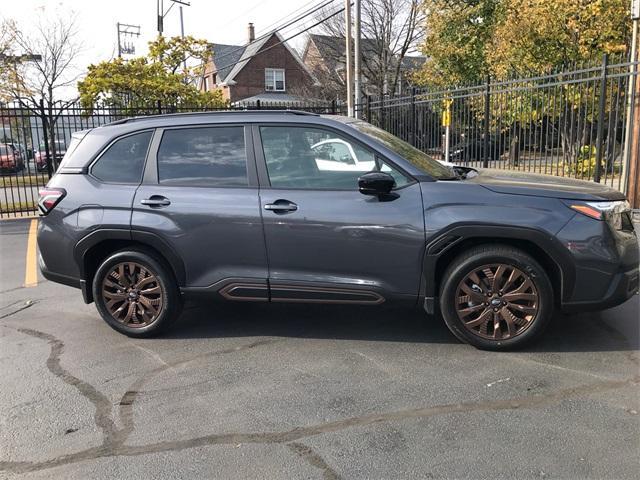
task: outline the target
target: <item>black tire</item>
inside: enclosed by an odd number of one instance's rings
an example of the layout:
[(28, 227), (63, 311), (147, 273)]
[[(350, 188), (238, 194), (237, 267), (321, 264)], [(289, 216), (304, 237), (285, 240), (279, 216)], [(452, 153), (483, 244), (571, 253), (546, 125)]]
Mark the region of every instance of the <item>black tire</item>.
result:
[[(553, 289), (547, 273), (533, 257), (521, 250), (507, 245), (482, 245), (473, 248), (457, 257), (450, 264), (443, 275), (440, 290), (440, 310), (447, 326), (457, 338), (478, 348), (489, 350), (508, 350), (522, 347), (537, 338), (545, 329), (552, 317), (554, 309)], [(499, 279), (496, 283), (500, 283), (508, 288), (517, 287), (511, 293), (490, 291), (495, 277)], [(510, 272), (519, 277), (510, 285)], [(527, 300), (511, 300), (511, 298), (527, 296)], [(497, 269), (501, 264), (504, 274), (499, 275)], [(480, 286), (476, 285), (473, 278), (480, 279)], [(518, 310), (527, 309), (526, 313)], [(467, 291), (472, 289), (471, 296)], [(531, 282), (525, 284), (527, 278)]]
[[(141, 338), (155, 336), (168, 328), (180, 315), (182, 308), (182, 299), (173, 273), (163, 260), (151, 252), (140, 249), (126, 249), (114, 253), (106, 258), (99, 267), (94, 276), (92, 288), (97, 310), (108, 325), (119, 332), (131, 337)], [(139, 280), (145, 273), (155, 279), (144, 287), (138, 287), (138, 296), (133, 300), (127, 296), (126, 304), (128, 309), (131, 302), (135, 303), (130, 320), (116, 318), (108, 308), (108, 300), (104, 296), (111, 295), (121, 295), (120, 291), (111, 291), (105, 290), (105, 278), (109, 281), (108, 285), (112, 285), (115, 278), (111, 273), (121, 265), (125, 268), (125, 277), (133, 278)], [(154, 292), (154, 300), (160, 298), (160, 306), (157, 315), (146, 312), (145, 316), (151, 316), (148, 322), (144, 322), (143, 315), (138, 315), (137, 307), (148, 311), (140, 299), (143, 295), (140, 290), (149, 287), (160, 292)], [(138, 275), (130, 274), (131, 265), (137, 265)], [(121, 304), (117, 303), (110, 308), (115, 308)], [(135, 282), (130, 282), (131, 288), (135, 286)], [(150, 303), (145, 296), (146, 304)], [(127, 290), (122, 290), (123, 295)], [(122, 317), (122, 312), (117, 316)]]

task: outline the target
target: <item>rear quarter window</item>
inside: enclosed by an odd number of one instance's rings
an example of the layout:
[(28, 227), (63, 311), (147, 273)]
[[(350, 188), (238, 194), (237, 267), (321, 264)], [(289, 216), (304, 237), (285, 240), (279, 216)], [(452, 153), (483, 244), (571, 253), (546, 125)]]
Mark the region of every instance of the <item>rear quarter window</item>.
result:
[(141, 180), (149, 144), (152, 135), (152, 131), (145, 131), (118, 139), (105, 150), (91, 168), (91, 174), (96, 178), (102, 181), (110, 183), (139, 184)]

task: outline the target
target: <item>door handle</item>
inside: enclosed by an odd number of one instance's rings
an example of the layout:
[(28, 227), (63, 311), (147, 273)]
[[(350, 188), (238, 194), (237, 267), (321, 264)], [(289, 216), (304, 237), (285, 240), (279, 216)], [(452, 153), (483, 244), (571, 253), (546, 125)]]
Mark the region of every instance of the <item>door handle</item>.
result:
[(275, 213), (282, 213), (295, 211), (299, 208), (295, 203), (285, 200), (279, 199), (273, 203), (264, 205), (265, 210), (273, 211)]
[(144, 199), (140, 201), (140, 204), (152, 207), (162, 207), (167, 206), (171, 204), (170, 200), (165, 197), (158, 195), (152, 195), (150, 198)]

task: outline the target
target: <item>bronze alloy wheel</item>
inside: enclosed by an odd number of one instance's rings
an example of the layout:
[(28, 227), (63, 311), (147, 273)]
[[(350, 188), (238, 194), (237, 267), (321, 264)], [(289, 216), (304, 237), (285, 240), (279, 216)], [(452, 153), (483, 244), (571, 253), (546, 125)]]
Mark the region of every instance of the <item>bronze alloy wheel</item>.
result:
[(534, 284), (528, 275), (516, 267), (505, 264), (489, 264), (477, 268), (465, 276), (459, 284), (456, 293), (455, 308), (459, 319), (470, 332), (485, 339), (498, 340), (505, 340), (519, 335), (529, 328), (536, 318), (539, 308), (539, 296)]
[(144, 266), (135, 262), (123, 262), (115, 265), (105, 277), (102, 283), (102, 294), (106, 308), (114, 319), (128, 327), (141, 328), (152, 324), (157, 320), (163, 309), (163, 293), (157, 277)]

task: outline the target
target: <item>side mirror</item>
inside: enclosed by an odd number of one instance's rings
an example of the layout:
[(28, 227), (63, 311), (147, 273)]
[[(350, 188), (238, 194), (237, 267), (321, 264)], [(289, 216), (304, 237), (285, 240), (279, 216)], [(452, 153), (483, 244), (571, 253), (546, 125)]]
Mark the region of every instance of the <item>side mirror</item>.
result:
[(389, 174), (384, 172), (374, 171), (373, 172), (369, 172), (359, 177), (358, 182), (359, 192), (365, 195), (372, 195), (383, 196), (389, 194), (396, 184), (395, 179)]

